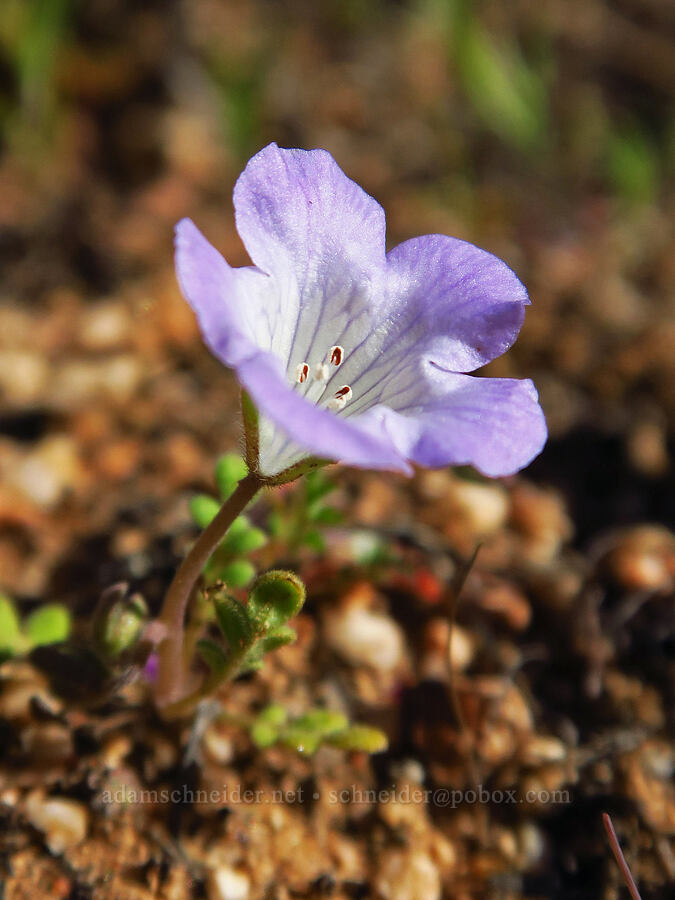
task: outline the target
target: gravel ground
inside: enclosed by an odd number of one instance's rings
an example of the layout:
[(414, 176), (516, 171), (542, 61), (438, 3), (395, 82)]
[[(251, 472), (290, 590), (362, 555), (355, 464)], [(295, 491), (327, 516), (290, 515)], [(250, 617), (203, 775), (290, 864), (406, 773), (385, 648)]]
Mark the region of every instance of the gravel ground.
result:
[[(544, 132), (525, 148), (491, 125), (450, 51), (454, 33), (439, 4), (262, 2), (93, 3), (72, 13), (53, 68), (38, 85), (11, 75), (11, 29), (0, 41), (0, 98), (13, 114), (0, 119), (0, 583), (24, 614), (48, 600), (68, 604), (83, 639), (102, 589), (128, 580), (156, 610), (177, 562), (195, 535), (186, 507), (195, 490), (213, 491), (211, 471), (218, 454), (238, 447), (237, 389), (231, 377), (208, 355), (174, 281), (170, 230), (181, 215), (191, 215), (234, 265), (247, 262), (233, 224), (230, 189), (246, 158), (270, 139), (289, 146), (323, 146), (387, 208), (391, 243), (434, 230), (470, 239), (508, 260), (529, 287), (533, 301), (518, 345), (486, 372), (535, 378), (552, 436), (542, 456), (520, 477), (489, 483), (464, 472), (424, 472), (412, 479), (332, 469), (342, 524), (327, 529), (323, 552), (272, 545), (259, 551), (258, 564), (295, 566), (309, 585), (297, 643), (273, 653), (260, 674), (238, 680), (192, 722), (169, 726), (155, 717), (139, 682), (84, 702), (57, 696), (43, 672), (23, 659), (0, 667), (0, 879), (5, 900), (20, 898), (381, 898), (614, 898), (626, 892), (602, 831), (601, 812), (610, 813), (644, 900), (669, 896), (675, 879), (674, 704), (675, 479), (673, 475), (675, 289), (667, 114), (675, 83), (663, 52), (673, 23), (664, 6), (644, 0), (566, 4), (484, 4), (484, 32), (556, 63), (540, 71), (549, 96)], [(323, 703), (387, 731), (390, 749), (373, 757), (323, 748), (313, 757), (274, 747), (260, 751), (236, 723), (273, 701), (295, 713)], [(652, 138), (657, 175), (650, 194), (635, 198), (616, 175), (614, 131), (638, 120)], [(292, 490), (263, 497), (253, 512), (258, 521), (295, 497)], [(457, 576), (479, 542), (482, 548), (458, 598)], [(365, 545), (387, 551), (369, 566), (357, 561)], [(453, 615), (451, 679), (445, 654)]]

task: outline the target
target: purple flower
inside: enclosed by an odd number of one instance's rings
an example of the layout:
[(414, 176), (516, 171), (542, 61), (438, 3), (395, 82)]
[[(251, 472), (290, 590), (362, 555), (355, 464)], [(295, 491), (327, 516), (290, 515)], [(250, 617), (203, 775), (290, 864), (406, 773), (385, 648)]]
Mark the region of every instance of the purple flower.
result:
[(329, 152), (281, 149), (271, 143), (250, 160), (233, 190), (237, 228), (254, 266), (232, 269), (189, 219), (177, 225), (176, 266), (182, 291), (197, 314), (205, 342), (222, 363), (232, 368), (260, 411), (260, 473), (271, 477), (311, 455), (357, 466), (411, 472), (411, 463), (427, 466), (470, 464), (488, 476), (508, 475), (527, 465), (541, 450), (548, 432), (532, 381), (473, 377), (466, 375), (510, 348), (523, 322), (528, 293), (513, 272), (498, 258), (464, 241), (439, 234), (410, 239), (387, 253), (385, 247), (385, 215), (378, 203), (342, 172)]

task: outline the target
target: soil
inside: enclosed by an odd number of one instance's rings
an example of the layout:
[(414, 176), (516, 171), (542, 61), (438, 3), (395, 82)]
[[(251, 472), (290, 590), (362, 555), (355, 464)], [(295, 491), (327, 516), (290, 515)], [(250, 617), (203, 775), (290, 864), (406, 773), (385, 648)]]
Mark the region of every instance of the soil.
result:
[[(485, 4), (483, 27), (531, 50), (542, 42), (557, 67), (550, 103), (550, 141), (527, 151), (510, 144), (477, 117), (449, 56), (438, 5), (200, 0), (194, 4), (97, 0), (70, 7), (50, 66), (30, 77), (14, 66), (11, 35), (0, 44), (2, 127), (0, 143), (0, 582), (24, 614), (49, 601), (72, 609), (77, 639), (86, 642), (98, 596), (111, 584), (128, 581), (156, 613), (172, 574), (195, 533), (187, 503), (196, 491), (214, 492), (212, 471), (219, 454), (239, 447), (238, 390), (233, 378), (206, 351), (172, 274), (171, 231), (178, 218), (189, 214), (234, 265), (248, 262), (233, 225), (230, 190), (247, 157), (270, 139), (286, 146), (323, 146), (386, 207), (390, 244), (433, 230), (470, 239), (505, 258), (528, 286), (533, 302), (517, 345), (485, 373), (535, 379), (552, 434), (544, 452), (523, 474), (493, 483), (466, 472), (419, 472), (412, 479), (331, 468), (342, 523), (325, 528), (323, 551), (272, 544), (257, 553), (258, 565), (293, 567), (307, 581), (308, 602), (297, 622), (299, 641), (270, 655), (261, 672), (238, 679), (190, 720), (167, 724), (155, 712), (141, 679), (98, 692), (88, 671), (78, 669), (64, 698), (35, 660), (13, 659), (0, 666), (0, 882), (4, 899), (259, 898), (612, 898), (626, 895), (600, 817), (609, 812), (643, 899), (669, 897), (675, 880), (675, 682), (674, 271), (667, 127), (674, 72), (648, 62), (663, 49), (673, 18), (659, 3), (586, 1), (586, 28), (573, 27), (565, 2), (553, 2), (546, 18), (532, 4)], [(390, 748), (373, 756), (323, 748), (310, 757), (282, 747), (259, 749), (239, 724), (273, 701), (296, 713), (324, 704), (385, 730)], [(659, 175), (650, 198), (634, 205), (612, 187), (595, 149), (608, 123), (643, 122), (659, 155)], [(293, 501), (293, 488), (263, 496), (251, 515), (263, 525), (275, 504)], [(458, 583), (478, 543), (479, 553), (460, 593)], [(380, 558), (363, 563), (363, 546), (378, 546)], [(451, 619), (452, 679), (445, 658)]]

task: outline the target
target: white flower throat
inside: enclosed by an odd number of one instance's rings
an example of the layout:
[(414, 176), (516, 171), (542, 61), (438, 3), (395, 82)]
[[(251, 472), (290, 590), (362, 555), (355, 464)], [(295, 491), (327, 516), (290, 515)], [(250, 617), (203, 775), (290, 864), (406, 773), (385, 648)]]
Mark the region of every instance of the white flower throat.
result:
[[(323, 360), (311, 366), (308, 362), (299, 363), (296, 368), (295, 384), (304, 386), (304, 397), (315, 404), (322, 402), (328, 385), (336, 369), (340, 367), (345, 357), (344, 347), (335, 344), (325, 356)], [(343, 385), (325, 401), (326, 408), (335, 412), (340, 412), (345, 407), (352, 397), (352, 391), (349, 385)]]

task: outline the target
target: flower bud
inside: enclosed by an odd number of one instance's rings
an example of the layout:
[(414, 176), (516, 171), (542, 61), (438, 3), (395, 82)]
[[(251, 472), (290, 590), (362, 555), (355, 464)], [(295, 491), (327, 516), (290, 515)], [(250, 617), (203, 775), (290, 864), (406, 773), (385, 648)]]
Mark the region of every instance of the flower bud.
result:
[(139, 593), (128, 595), (128, 584), (119, 584), (111, 587), (103, 594), (94, 618), (94, 639), (99, 650), (109, 659), (115, 659), (134, 647), (140, 637), (147, 620), (148, 610), (144, 599)]
[(249, 594), (248, 606), (251, 616), (268, 631), (277, 629), (300, 611), (305, 601), (306, 594), (304, 585), (298, 577), (291, 572), (283, 570), (272, 570), (260, 576), (254, 583)]

